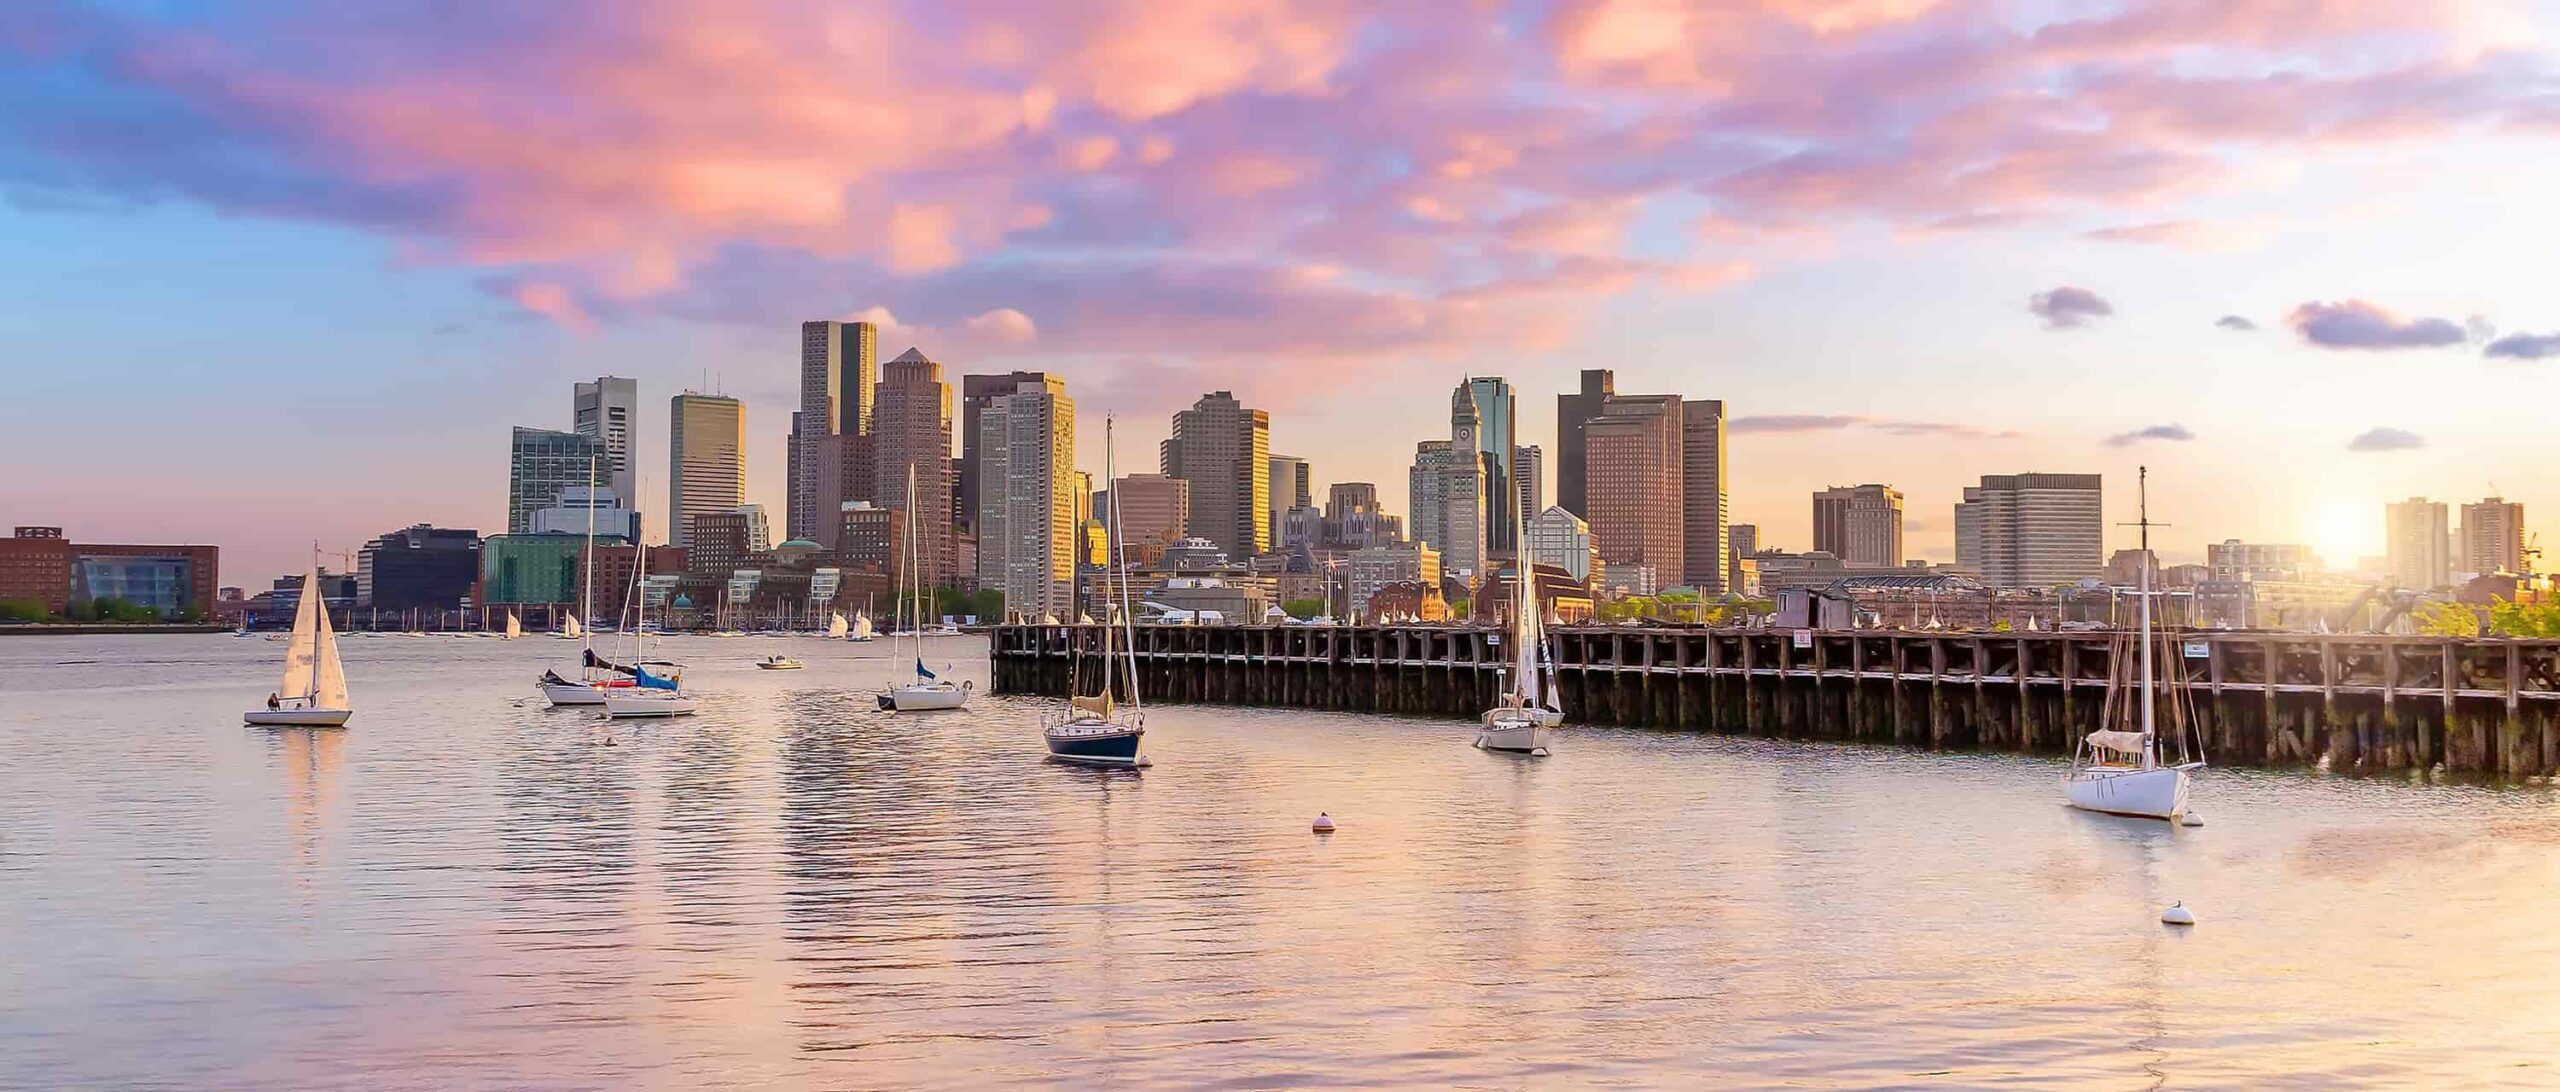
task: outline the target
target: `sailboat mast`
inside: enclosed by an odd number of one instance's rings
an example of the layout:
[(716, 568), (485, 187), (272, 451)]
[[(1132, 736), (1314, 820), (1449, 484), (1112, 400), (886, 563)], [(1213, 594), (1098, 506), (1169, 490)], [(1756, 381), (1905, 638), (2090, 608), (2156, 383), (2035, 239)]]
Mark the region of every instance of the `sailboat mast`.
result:
[(2152, 580), (2150, 551), (2148, 545), (2147, 493), (2147, 465), (2138, 471), (2138, 518), (2141, 570), (2139, 585), (2140, 605), (2139, 609), (2141, 649), (2139, 657), (2141, 682), (2140, 707), (2146, 766), (2156, 764), (2152, 614), (2151, 592)]
[(585, 551), (581, 566), (583, 586), (579, 621), (583, 648), (592, 648), (592, 637), (587, 628), (593, 617), (592, 603), (594, 559), (595, 503), (593, 484), (597, 463), (591, 451), (588, 479), (589, 481)]

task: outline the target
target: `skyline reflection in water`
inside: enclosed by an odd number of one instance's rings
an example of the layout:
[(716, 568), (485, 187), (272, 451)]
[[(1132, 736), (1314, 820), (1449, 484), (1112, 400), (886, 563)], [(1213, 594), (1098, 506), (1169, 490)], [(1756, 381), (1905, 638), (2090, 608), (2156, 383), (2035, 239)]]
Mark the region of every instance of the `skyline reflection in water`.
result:
[[(927, 1086), (1050, 1083), (1180, 1087), (1363, 1084), (2262, 1085), (2275, 1082), (2546, 1087), (2560, 1082), (2560, 992), (2542, 972), (2560, 953), (2560, 803), (2549, 789), (2434, 786), (2213, 770), (2199, 788), (2202, 830), (2083, 815), (2059, 807), (2054, 763), (2007, 757), (1578, 727), (1546, 762), (1473, 752), (1465, 722), (1198, 706), (1149, 709), (1151, 771), (1091, 771), (1043, 763), (1033, 700), (982, 696), (960, 715), (883, 715), (870, 708), (881, 646), (695, 638), (672, 645), (709, 699), (700, 718), (635, 726), (542, 706), (528, 683), (567, 643), (351, 638), (345, 648), (359, 712), (346, 733), (246, 730), (237, 713), (265, 695), (278, 645), (213, 636), (0, 639), (0, 961), (0, 1087)], [(982, 643), (955, 639), (927, 653), (985, 684)], [(759, 673), (747, 661), (782, 647), (811, 667)], [(2198, 909), (2192, 932), (2155, 924), (2173, 899)], [(1306, 830), (1319, 809), (1344, 824), (1330, 839)]]

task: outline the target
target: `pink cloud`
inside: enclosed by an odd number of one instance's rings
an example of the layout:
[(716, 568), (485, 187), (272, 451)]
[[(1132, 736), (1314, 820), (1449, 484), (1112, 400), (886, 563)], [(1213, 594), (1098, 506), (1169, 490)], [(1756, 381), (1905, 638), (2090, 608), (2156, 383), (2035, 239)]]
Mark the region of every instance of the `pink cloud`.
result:
[[(875, 299), (953, 336), (1119, 359), (1357, 362), (1453, 355), (1534, 335), (1563, 340), (1611, 294), (1731, 285), (1762, 263), (1824, 254), (1835, 232), (1878, 221), (1903, 234), (2087, 229), (2094, 239), (2215, 248), (2244, 242), (2178, 206), (2261, 161), (2347, 144), (2418, 140), (2547, 115), (2551, 66), (2507, 20), (2455, 2), (2132, 0), (2058, 17), (1982, 0), (1561, 0), (1528, 26), (1491, 7), (1343, 0), (822, 2), (818, 0), (567, 0), (496, 8), (221, 13), (176, 24), (55, 6), (0, 36), (0, 93), (59, 106), (0, 119), (0, 172), (67, 190), (196, 201), (231, 213), (350, 224), (389, 235), (419, 259), (484, 267), (492, 295), (574, 327), (645, 313), (772, 323)], [(1086, 275), (1118, 278), (1107, 293), (1073, 288)]]

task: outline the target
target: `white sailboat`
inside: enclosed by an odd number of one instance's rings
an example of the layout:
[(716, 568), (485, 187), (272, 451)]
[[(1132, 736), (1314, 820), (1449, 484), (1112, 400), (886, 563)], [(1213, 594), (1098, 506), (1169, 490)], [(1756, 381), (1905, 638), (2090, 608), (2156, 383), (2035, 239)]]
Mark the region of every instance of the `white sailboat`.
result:
[(583, 640), (585, 627), (581, 623), (578, 617), (573, 615), (564, 617), (556, 635), (559, 639), (572, 640)]
[[(902, 711), (947, 710), (964, 708), (973, 686), (942, 679), (926, 667), (921, 656), (921, 639), (915, 632), (902, 626), (899, 634), (893, 634), (890, 664), (899, 664), (902, 658), (897, 651), (896, 636), (918, 637), (909, 650), (913, 657), (913, 676), (906, 682), (891, 679), (877, 699), (880, 709)], [(911, 462), (907, 474), (907, 513), (900, 578), (899, 599), (892, 610), (903, 611), (912, 607), (916, 615), (915, 628), (921, 630), (925, 601), (920, 549), (917, 540), (915, 469)]]
[(522, 636), (522, 627), (517, 613), (512, 610), (508, 613), (502, 639), (513, 640)]
[[(2138, 730), (2104, 729), (2087, 734), (2075, 750), (2073, 766), (2063, 783), (2068, 804), (2084, 810), (2137, 817), (2176, 820), (2186, 812), (2191, 788), (2190, 774), (2204, 765), (2202, 761), (2162, 762), (2155, 701), (2154, 646), (2150, 560), (2147, 537), (2147, 467), (2141, 471), (2142, 489), (2138, 496), (2141, 543)], [(2111, 692), (2109, 710), (2121, 710), (2125, 704)], [(2183, 732), (2175, 740), (2182, 759), (2187, 749)]]
[(850, 627), (846, 618), (839, 612), (831, 612), (825, 636), (830, 639), (840, 639), (847, 638), (850, 632)]
[[(582, 642), (581, 661), (575, 681), (547, 669), (537, 680), (537, 687), (553, 706), (603, 706), (607, 686), (629, 686), (629, 680), (618, 671), (599, 666), (592, 645), (592, 635), (578, 620), (593, 617), (594, 507), (590, 503), (584, 551), (581, 557), (581, 600), (578, 614), (567, 619), (560, 632), (560, 637), (578, 639)], [(593, 481), (596, 462), (591, 454), (589, 479)]]
[(1543, 624), (1538, 611), (1534, 566), (1524, 559), (1515, 562), (1515, 588), (1510, 639), (1513, 645), (1508, 691), (1499, 706), (1484, 713), (1474, 747), (1544, 757), (1549, 755), (1554, 731), (1564, 720), (1557, 704), (1551, 666), (1544, 652)]
[(857, 612), (846, 639), (853, 642), (869, 642), (877, 639), (877, 630), (867, 613)]
[(270, 727), (343, 727), (352, 711), (336, 641), (318, 582), (316, 566), (306, 575), (280, 683), (265, 708), (244, 713), (245, 724)]
[[(1115, 571), (1120, 573), (1120, 593), (1125, 601), (1128, 584), (1121, 560), (1117, 534), (1112, 535), (1105, 573), (1106, 618), (1119, 609), (1119, 624), (1128, 628), (1125, 648), (1115, 657), (1114, 625), (1104, 625), (1098, 685), (1095, 694), (1082, 693), (1080, 676), (1072, 684), (1068, 710), (1043, 716), (1044, 740), (1051, 760), (1078, 764), (1123, 767), (1146, 767), (1152, 765), (1141, 749), (1145, 726), (1135, 658), (1133, 624), (1124, 602), (1114, 602), (1108, 582)], [(1111, 420), (1106, 417), (1105, 481), (1113, 480)], [(1114, 704), (1114, 672), (1124, 670), (1127, 705)], [(1109, 527), (1121, 527), (1115, 490)]]
[[(645, 659), (649, 634), (645, 596), (641, 594), (640, 574), (646, 571), (646, 548), (637, 548), (630, 601), (635, 604), (637, 624), (634, 628), (632, 661), (627, 668), (632, 677), (630, 685), (601, 687), (606, 714), (613, 718), (658, 718), (693, 715), (699, 710), (699, 698), (681, 687), (681, 664)], [(663, 669), (657, 674), (650, 673), (652, 667)]]

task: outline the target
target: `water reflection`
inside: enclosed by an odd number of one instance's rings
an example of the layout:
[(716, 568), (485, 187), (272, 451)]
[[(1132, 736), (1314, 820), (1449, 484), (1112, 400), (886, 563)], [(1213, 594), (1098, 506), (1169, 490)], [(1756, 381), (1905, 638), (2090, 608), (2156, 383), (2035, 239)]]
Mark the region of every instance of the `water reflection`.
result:
[[(2181, 1085), (2537, 1083), (2560, 1063), (2560, 987), (2526, 969), (2560, 961), (2560, 823), (2548, 793), (2217, 771), (2198, 790), (2212, 826), (2190, 830), (2062, 808), (2053, 764), (1997, 757), (1585, 727), (1543, 762), (1472, 750), (1469, 725), (1271, 710), (1150, 708), (1151, 771), (1101, 770), (1045, 763), (1034, 701), (983, 696), (961, 715), (880, 714), (867, 699), (880, 667), (855, 648), (789, 646), (807, 672), (754, 672), (755, 641), (678, 649), (710, 700), (699, 718), (634, 727), (524, 701), (524, 681), (561, 650), (540, 643), (356, 641), (348, 655), (367, 708), (348, 732), (247, 733), (235, 725), (241, 680), (270, 666), (217, 638), (194, 647), (0, 648), (0, 951), (14, 977), (0, 997), (0, 1087), (746, 1084), (751, 1086), (1650, 1085)], [(2192, 932), (2157, 925), (2158, 909), (2183, 899), (2204, 919)], [(110, 690), (79, 659), (144, 666)], [(1343, 824), (1329, 839), (1307, 830), (1318, 810)]]

